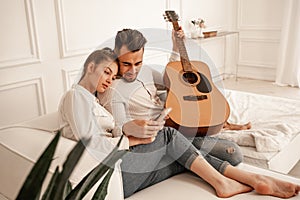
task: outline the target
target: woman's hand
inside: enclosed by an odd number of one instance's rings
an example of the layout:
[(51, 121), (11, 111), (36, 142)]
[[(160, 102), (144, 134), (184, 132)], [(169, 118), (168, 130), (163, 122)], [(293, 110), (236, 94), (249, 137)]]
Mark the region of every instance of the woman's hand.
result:
[(133, 136), (137, 138), (149, 138), (154, 137), (157, 135), (158, 131), (162, 129), (164, 127), (165, 121), (142, 120), (133, 120), (128, 122), (123, 125), (123, 133), (127, 136)]
[(128, 136), (129, 142), (129, 146), (133, 146), (143, 144), (147, 144), (152, 143), (155, 139), (155, 137), (145, 138), (137, 138), (133, 136)]

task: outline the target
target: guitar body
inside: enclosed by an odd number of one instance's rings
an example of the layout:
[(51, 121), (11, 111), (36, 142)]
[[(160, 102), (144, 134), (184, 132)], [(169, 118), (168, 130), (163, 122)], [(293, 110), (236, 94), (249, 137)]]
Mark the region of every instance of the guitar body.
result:
[(228, 103), (223, 95), (213, 83), (211, 77), (210, 71), (207, 65), (200, 61), (190, 61), (192, 67), (192, 71), (186, 72), (183, 71), (182, 63), (179, 61), (177, 62), (171, 62), (167, 65), (164, 76), (164, 80), (168, 90), (166, 102), (166, 107), (170, 107), (174, 109), (169, 113), (169, 119), (166, 121), (166, 125), (176, 128), (183, 134), (187, 136), (202, 136), (216, 134), (222, 129), (224, 123), (229, 118), (230, 108)]
[[(228, 103), (223, 95), (213, 83), (209, 67), (204, 62), (198, 61), (190, 61), (182, 38), (175, 35), (176, 42), (179, 50), (180, 57), (180, 61), (176, 62), (170, 62), (166, 67), (164, 77), (164, 81), (168, 91), (165, 107), (169, 107), (173, 108), (169, 114), (169, 118), (166, 122), (166, 125), (176, 128), (183, 134), (187, 136), (202, 136), (216, 134), (222, 129), (224, 122), (226, 122), (230, 113), (230, 108)], [(179, 32), (180, 28), (178, 21), (178, 15), (173, 11), (165, 11), (166, 16), (165, 17), (168, 21), (172, 22), (174, 30)]]

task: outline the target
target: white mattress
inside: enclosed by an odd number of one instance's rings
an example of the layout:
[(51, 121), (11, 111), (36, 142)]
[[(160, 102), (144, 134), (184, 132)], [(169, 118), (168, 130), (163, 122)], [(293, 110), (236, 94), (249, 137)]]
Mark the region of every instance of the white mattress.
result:
[(240, 145), (244, 156), (244, 162), (250, 164), (283, 173), (288, 173), (292, 168), (300, 159), (300, 151), (298, 150), (300, 145), (300, 101), (285, 98), (275, 97), (231, 90), (226, 90), (225, 96), (230, 105), (231, 111), (228, 121), (232, 123), (242, 124), (250, 121), (252, 124), (252, 129), (243, 131), (222, 131), (217, 137), (228, 139), (235, 142)]
[(291, 140), (289, 144), (282, 149), (281, 151), (275, 152), (257, 152), (255, 148), (251, 147), (245, 147), (241, 146), (241, 149), (244, 156), (244, 161), (242, 162), (246, 163), (259, 167), (286, 174), (290, 173), (288, 172), (296, 165), (300, 158), (299, 143), (300, 145), (300, 134), (297, 134), (295, 138)]

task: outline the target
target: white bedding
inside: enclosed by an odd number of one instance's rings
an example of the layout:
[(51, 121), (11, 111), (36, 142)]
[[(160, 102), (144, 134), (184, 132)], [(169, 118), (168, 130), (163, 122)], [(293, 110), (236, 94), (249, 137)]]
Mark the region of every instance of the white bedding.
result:
[[(228, 121), (232, 123), (242, 124), (250, 121), (253, 127), (249, 130), (236, 131), (224, 130), (216, 137), (224, 138), (235, 142), (241, 146), (253, 147), (258, 152), (266, 152), (272, 153), (277, 152), (284, 148), (296, 135), (300, 133), (300, 101), (283, 98), (236, 91), (226, 89), (225, 96), (231, 108), (231, 112)], [(259, 160), (260, 154), (257, 154)]]

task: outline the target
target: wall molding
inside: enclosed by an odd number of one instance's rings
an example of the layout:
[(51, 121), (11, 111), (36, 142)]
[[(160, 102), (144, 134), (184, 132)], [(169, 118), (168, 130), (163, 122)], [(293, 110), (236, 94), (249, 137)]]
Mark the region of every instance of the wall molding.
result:
[(276, 26), (264, 25), (248, 25), (244, 23), (243, 18), (242, 7), (243, 9), (243, 1), (245, 0), (238, 0), (237, 5), (238, 9), (237, 20), (237, 26), (238, 30), (246, 31), (249, 30), (266, 31), (281, 31), (281, 27), (280, 25)]
[(263, 64), (254, 62), (250, 62), (242, 61), (238, 63), (239, 67), (242, 66), (244, 66), (256, 68), (261, 68), (274, 69), (274, 65)]
[(90, 53), (91, 49), (96, 47), (85, 48), (75, 49), (71, 49), (67, 41), (67, 34), (66, 36), (67, 30), (65, 20), (65, 15), (64, 11), (63, 0), (56, 0), (56, 16), (58, 27), (59, 40), (60, 46), (60, 54), (61, 58), (65, 58), (83, 55)]
[[(238, 63), (239, 67), (240, 65), (247, 66), (257, 67), (264, 68), (271, 68), (273, 69), (276, 64), (276, 62), (270, 63), (272, 62), (266, 62), (256, 61), (258, 62), (251, 60), (253, 61), (244, 60), (240, 57), (242, 57), (241, 55), (243, 47), (243, 42), (246, 43), (264, 43), (269, 44), (271, 43), (280, 45), (279, 44), (280, 40), (278, 39), (270, 39), (252, 38), (240, 38), (239, 45), (239, 52), (238, 59), (239, 57)], [(273, 55), (276, 56), (278, 55)]]
[(248, 78), (260, 80), (273, 81), (275, 80), (276, 73), (276, 69), (272, 68), (264, 68), (253, 66), (239, 66), (239, 69), (237, 75), (240, 78)]
[(40, 56), (38, 39), (37, 34), (37, 29), (35, 19), (35, 11), (33, 3), (33, 0), (24, 0), (26, 18), (28, 31), (30, 44), (30, 53), (31, 54), (26, 57), (21, 57), (16, 59), (12, 59), (4, 60), (0, 61), (0, 68), (4, 68), (18, 66), (29, 64), (38, 63), (40, 62)]
[(45, 89), (43, 84), (42, 77), (37, 77), (35, 78), (29, 79), (3, 85), (0, 86), (0, 92), (7, 90), (19, 89), (20, 88), (33, 85), (36, 89), (37, 99), (38, 105), (39, 114), (40, 116), (45, 114), (47, 113), (47, 109), (46, 105), (47, 105), (45, 94)]
[(76, 77), (77, 78), (81, 72), (81, 69), (74, 69), (70, 70), (66, 69), (62, 69), (62, 73), (64, 86), (64, 90), (67, 91), (69, 90), (74, 83), (74, 77)]

